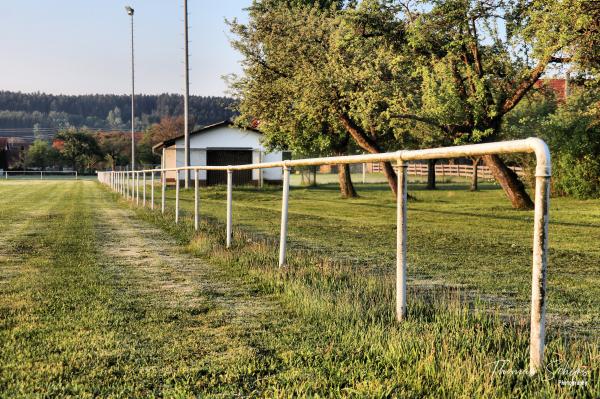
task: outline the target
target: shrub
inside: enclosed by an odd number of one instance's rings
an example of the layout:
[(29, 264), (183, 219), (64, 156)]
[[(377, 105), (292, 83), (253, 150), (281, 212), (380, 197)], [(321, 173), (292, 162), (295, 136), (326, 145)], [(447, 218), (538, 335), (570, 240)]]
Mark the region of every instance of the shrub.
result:
[[(600, 198), (600, 89), (597, 82), (588, 81), (586, 85), (572, 88), (572, 92), (565, 102), (560, 102), (550, 93), (541, 91), (532, 94), (510, 113), (502, 128), (504, 137), (510, 139), (538, 136), (546, 141), (550, 148), (553, 168), (552, 189), (553, 195), (567, 195), (579, 198)], [(511, 157), (508, 159), (524, 164), (526, 172), (525, 180), (530, 184), (534, 184), (535, 166), (531, 158)]]
[(555, 194), (573, 196), (577, 198), (600, 198), (600, 90), (587, 90), (577, 90), (563, 105), (558, 107), (556, 111), (546, 117), (542, 124), (540, 136), (547, 141), (553, 155), (553, 190)]

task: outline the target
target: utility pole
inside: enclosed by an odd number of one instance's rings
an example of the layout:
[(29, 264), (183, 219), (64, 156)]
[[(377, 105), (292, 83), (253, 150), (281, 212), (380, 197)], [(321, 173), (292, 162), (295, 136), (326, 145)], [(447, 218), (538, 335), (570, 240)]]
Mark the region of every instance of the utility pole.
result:
[[(185, 82), (184, 103), (184, 167), (190, 167), (190, 148), (189, 125), (189, 62), (188, 39), (188, 15), (187, 0), (183, 0), (184, 4), (184, 38), (185, 42), (184, 47)], [(189, 170), (185, 170), (184, 175), (185, 184), (184, 186), (187, 190), (189, 187)]]
[(131, 162), (132, 170), (135, 170), (135, 116), (134, 107), (135, 79), (134, 70), (134, 22), (133, 18), (134, 14), (134, 9), (129, 6), (124, 7), (131, 18), (131, 85), (132, 83), (131, 92)]

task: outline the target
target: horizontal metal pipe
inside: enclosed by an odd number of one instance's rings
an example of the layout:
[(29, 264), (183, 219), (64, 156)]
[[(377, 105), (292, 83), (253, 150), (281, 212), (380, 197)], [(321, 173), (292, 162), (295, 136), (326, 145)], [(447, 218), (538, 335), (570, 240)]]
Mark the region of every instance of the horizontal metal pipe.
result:
[(393, 152), (330, 157), (312, 158), (252, 164), (220, 166), (195, 166), (172, 168), (148, 169), (147, 172), (162, 172), (191, 170), (224, 171), (231, 170), (235, 171), (255, 169), (281, 168), (299, 166), (331, 165), (342, 164), (354, 164), (368, 162), (411, 161), (446, 158), (470, 157), (496, 154), (519, 153), (535, 153), (537, 160), (536, 176), (551, 176), (550, 156), (548, 148), (544, 141), (538, 138), (526, 138), (528, 139), (477, 144), (417, 150), (402, 150)]

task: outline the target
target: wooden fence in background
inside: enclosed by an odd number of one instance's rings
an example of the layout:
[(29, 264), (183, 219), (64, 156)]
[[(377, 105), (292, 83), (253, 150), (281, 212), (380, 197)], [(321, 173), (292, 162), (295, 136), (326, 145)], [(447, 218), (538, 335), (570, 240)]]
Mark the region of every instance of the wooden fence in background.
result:
[[(451, 164), (442, 164), (435, 167), (437, 176), (448, 176), (471, 177), (473, 173), (473, 165)], [(428, 170), (428, 165), (423, 163), (413, 163), (408, 165), (408, 174), (422, 176), (427, 176)], [(478, 178), (483, 179), (494, 179), (489, 167), (480, 165), (478, 168)], [(516, 172), (518, 176), (523, 176), (524, 172), (522, 167), (509, 167)]]

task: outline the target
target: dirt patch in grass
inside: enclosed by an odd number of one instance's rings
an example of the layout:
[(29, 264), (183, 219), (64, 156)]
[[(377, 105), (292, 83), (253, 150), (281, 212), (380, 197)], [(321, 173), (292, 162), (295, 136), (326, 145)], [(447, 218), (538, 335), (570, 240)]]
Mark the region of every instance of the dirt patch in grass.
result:
[[(136, 217), (134, 211), (112, 206), (114, 207), (101, 207), (98, 228), (102, 237), (100, 250), (108, 263), (114, 262), (122, 267), (127, 267), (132, 284), (145, 295), (150, 294), (149, 298), (159, 302), (161, 306), (167, 306), (183, 309), (198, 313), (209, 312), (219, 317), (220, 321), (212, 320), (213, 325), (229, 324), (229, 332), (236, 336), (241, 333), (240, 326), (246, 331), (253, 328), (261, 328), (260, 323), (271, 314), (277, 311), (278, 305), (267, 296), (258, 296), (252, 293), (252, 289), (247, 282), (233, 276), (220, 268), (210, 265), (188, 253), (172, 238), (163, 231)], [(212, 332), (218, 334), (222, 332)]]

